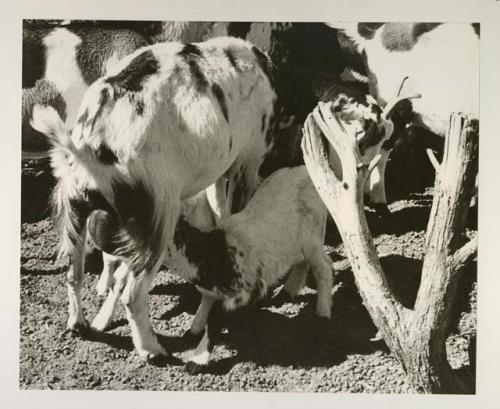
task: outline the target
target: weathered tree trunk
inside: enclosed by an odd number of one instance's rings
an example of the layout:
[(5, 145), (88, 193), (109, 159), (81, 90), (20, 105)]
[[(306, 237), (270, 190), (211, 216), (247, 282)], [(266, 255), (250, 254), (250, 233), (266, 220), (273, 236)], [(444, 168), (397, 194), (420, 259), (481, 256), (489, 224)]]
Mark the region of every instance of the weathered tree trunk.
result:
[[(436, 176), (436, 189), (427, 234), (427, 250), (424, 262), (421, 284), (414, 309), (410, 311), (399, 302), (390, 287), (382, 270), (364, 214), (363, 197), (364, 184), (371, 170), (376, 164), (376, 159), (369, 166), (361, 162), (355, 135), (349, 133), (332, 112), (330, 104), (320, 104), (306, 120), (302, 145), (306, 166), (318, 192), (335, 221), (342, 237), (364, 304), (391, 351), (403, 366), (410, 382), (416, 392), (450, 393), (471, 392), (470, 388), (456, 378), (447, 360), (445, 342), (450, 330), (450, 313), (455, 297), (457, 279), (464, 266), (477, 252), (477, 240), (472, 241), (460, 247), (464, 241), (465, 221), (477, 170), (477, 121), (468, 121), (458, 114), (452, 115), (442, 166)], [(325, 150), (318, 126), (329, 141), (330, 146)]]

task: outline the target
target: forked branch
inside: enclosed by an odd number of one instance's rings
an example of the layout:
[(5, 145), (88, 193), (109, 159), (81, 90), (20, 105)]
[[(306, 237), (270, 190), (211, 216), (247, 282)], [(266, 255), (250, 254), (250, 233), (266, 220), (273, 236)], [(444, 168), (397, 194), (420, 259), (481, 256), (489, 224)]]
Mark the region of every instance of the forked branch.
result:
[[(451, 307), (454, 303), (458, 277), (463, 268), (477, 253), (477, 238), (460, 247), (464, 236), (465, 220), (477, 170), (477, 122), (469, 121), (458, 114), (452, 115), (442, 165), (439, 165), (433, 154), (428, 156), (437, 169), (435, 193), (426, 239), (427, 251), (424, 262), (421, 285), (417, 297), (414, 310), (405, 309), (393, 294), (382, 270), (364, 214), (363, 193), (364, 184), (372, 166), (364, 165), (361, 160), (355, 137), (338, 119), (327, 104), (320, 104), (305, 122), (302, 146), (306, 167), (318, 192), (336, 223), (343, 240), (348, 258), (365, 305), (391, 351), (402, 364), (415, 391), (422, 392), (469, 392), (468, 386), (455, 376), (447, 361), (445, 343), (450, 327)], [(325, 147), (325, 137), (329, 144)]]

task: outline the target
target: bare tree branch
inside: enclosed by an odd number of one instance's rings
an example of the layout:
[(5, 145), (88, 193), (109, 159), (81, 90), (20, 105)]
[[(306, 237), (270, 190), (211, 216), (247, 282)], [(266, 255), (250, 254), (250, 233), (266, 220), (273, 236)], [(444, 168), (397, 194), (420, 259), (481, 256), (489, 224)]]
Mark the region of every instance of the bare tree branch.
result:
[(477, 256), (478, 244), (478, 240), (477, 236), (465, 244), (458, 250), (455, 253), (451, 258), (451, 262), (449, 264), (451, 269), (455, 272), (459, 271), (474, 258)]
[(439, 170), (441, 165), (439, 163), (434, 153), (431, 149), (427, 148), (426, 151), (427, 154), (431, 163), (436, 171), (437, 173)]

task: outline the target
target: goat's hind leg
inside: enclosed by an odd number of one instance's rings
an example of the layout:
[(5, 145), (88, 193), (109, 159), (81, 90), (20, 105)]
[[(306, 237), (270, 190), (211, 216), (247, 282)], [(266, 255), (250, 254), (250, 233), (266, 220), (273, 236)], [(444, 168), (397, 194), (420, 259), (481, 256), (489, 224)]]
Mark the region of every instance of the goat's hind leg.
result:
[(148, 297), (149, 289), (160, 267), (160, 262), (157, 262), (151, 271), (144, 271), (136, 276), (131, 272), (128, 277), (127, 283), (121, 297), (122, 303), (124, 304), (127, 317), (131, 330), (133, 343), (140, 357), (150, 362), (156, 362), (157, 359), (168, 356), (166, 351), (159, 342), (151, 324), (148, 307)]
[(307, 274), (310, 268), (308, 261), (303, 261), (291, 267), (287, 278), (283, 287), (278, 294), (274, 297), (272, 301), (273, 305), (281, 305), (288, 302), (292, 301), (304, 287), (305, 285)]
[[(157, 236), (159, 253), (155, 258), (153, 267), (140, 270), (131, 268), (125, 288), (121, 297), (121, 300), (124, 305), (128, 321), (131, 329), (132, 339), (135, 347), (141, 358), (155, 364), (164, 364), (163, 358), (168, 356), (167, 352), (159, 342), (151, 323), (149, 314), (148, 297), (150, 287), (160, 268), (166, 255), (172, 250), (168, 247), (173, 245), (173, 237), (175, 229), (180, 213), (180, 202), (172, 201), (169, 208), (169, 212), (165, 214), (165, 219), (162, 223), (163, 227), (161, 231)], [(175, 192), (171, 191), (172, 196), (176, 198)]]
[(93, 320), (91, 325), (92, 329), (100, 332), (104, 331), (108, 328), (112, 321), (115, 309), (127, 281), (129, 270), (126, 264), (122, 263), (115, 271), (113, 280), (115, 284), (110, 289), (106, 298), (98, 313)]
[(84, 337), (88, 334), (89, 329), (89, 325), (87, 321), (84, 317), (81, 301), (81, 292), (83, 276), (84, 262), (84, 246), (86, 233), (86, 229), (82, 229), (82, 238), (75, 245), (75, 251), (73, 255), (71, 264), (66, 275), (69, 305), (69, 312), (67, 324), (67, 329)]
[(323, 253), (322, 248), (317, 248), (314, 252), (309, 261), (311, 266), (312, 271), (316, 281), (317, 291), (317, 297), (316, 314), (321, 318), (325, 318), (329, 319), (331, 317), (332, 295), (333, 279), (332, 270), (329, 262), (329, 258)]

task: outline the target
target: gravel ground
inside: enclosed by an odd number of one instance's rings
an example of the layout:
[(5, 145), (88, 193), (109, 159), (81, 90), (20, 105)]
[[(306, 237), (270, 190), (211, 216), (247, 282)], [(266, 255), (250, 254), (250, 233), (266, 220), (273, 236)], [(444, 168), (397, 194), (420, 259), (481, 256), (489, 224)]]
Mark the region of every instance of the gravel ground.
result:
[[(173, 354), (172, 362), (163, 367), (147, 365), (134, 353), (123, 309), (120, 310), (110, 331), (85, 340), (74, 337), (65, 331), (67, 304), (63, 266), (54, 263), (57, 235), (49, 219), (36, 220), (35, 214), (43, 214), (39, 210), (23, 213), (21, 263), (21, 292), (20, 389), (69, 389), (242, 391), (351, 392), (403, 393), (408, 391), (403, 371), (389, 353), (384, 343), (370, 341), (377, 331), (362, 303), (334, 229), (329, 229), (326, 250), (337, 268), (331, 322), (320, 327), (314, 318), (315, 291), (308, 288), (292, 303), (254, 307), (227, 315), (227, 328), (214, 352), (210, 373), (191, 376), (183, 372), (183, 364), (192, 352), (180, 337), (188, 327), (200, 297), (191, 286), (167, 272), (160, 273), (151, 291), (150, 308), (153, 324), (162, 342)], [(369, 222), (384, 270), (396, 293), (411, 308), (419, 285), (424, 247), (424, 233), (430, 208), (431, 196), (425, 193), (412, 195), (391, 205), (393, 216), (391, 225), (382, 225), (369, 213)], [(467, 348), (470, 334), (476, 327), (475, 277), (462, 284), (463, 300), (457, 305), (458, 331), (448, 339), (447, 347), (450, 364), (457, 369), (468, 364)], [(101, 302), (94, 290), (100, 265), (97, 255), (92, 253), (88, 260), (83, 292), (83, 303), (88, 318), (94, 316)]]

